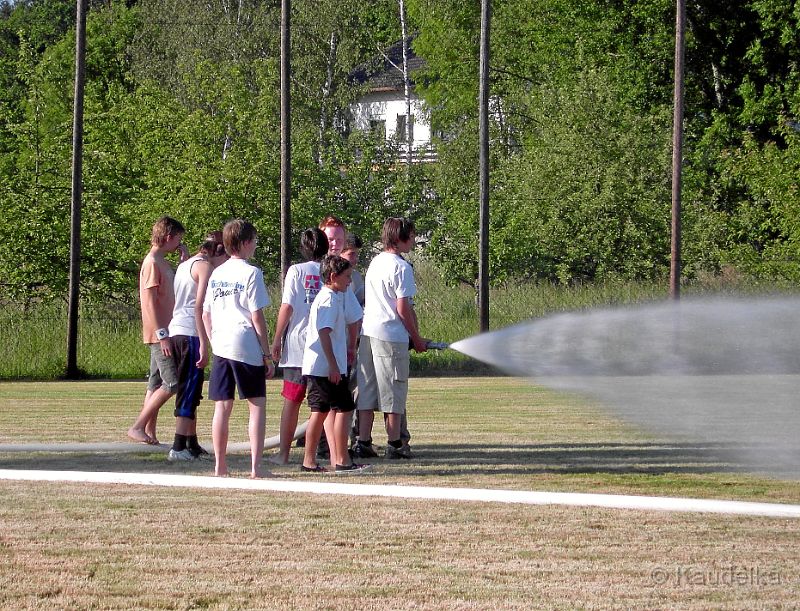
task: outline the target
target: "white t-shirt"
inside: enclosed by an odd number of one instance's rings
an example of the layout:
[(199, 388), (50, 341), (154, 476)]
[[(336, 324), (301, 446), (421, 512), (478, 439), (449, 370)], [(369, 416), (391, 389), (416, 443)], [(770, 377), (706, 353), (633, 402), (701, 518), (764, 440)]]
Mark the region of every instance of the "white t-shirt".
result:
[(382, 252), (372, 260), (365, 277), (365, 303), (362, 330), (363, 335), (391, 342), (407, 342), (409, 338), (408, 333), (397, 313), (397, 300), (401, 298), (413, 298), (417, 291), (412, 266), (400, 255), (386, 252)]
[(195, 255), (179, 265), (175, 273), (174, 284), (175, 304), (171, 321), (169, 325), (169, 336), (181, 335), (198, 337), (198, 332), (196, 328), (195, 313), (197, 290), (197, 283), (191, 275), (191, 270), (194, 263), (205, 258), (201, 255)]
[(329, 365), (323, 350), (319, 334), (320, 329), (330, 328), (333, 351), (340, 373), (344, 375), (347, 371), (347, 337), (345, 313), (345, 293), (336, 292), (325, 285), (318, 295), (311, 308), (307, 330), (307, 337), (302, 364), (302, 374), (325, 377), (329, 376)]
[(282, 298), (282, 304), (289, 304), (292, 308), (292, 314), (286, 330), (280, 362), (281, 367), (302, 367), (303, 353), (306, 341), (306, 329), (312, 304), (323, 286), (320, 275), (320, 263), (313, 261), (292, 265), (287, 271), (284, 283)]
[(213, 354), (233, 360), (253, 365), (263, 365), (263, 353), (252, 323), (252, 314), (270, 304), (261, 270), (242, 259), (232, 258), (212, 271), (203, 307), (205, 311), (210, 312), (212, 325), (211, 342)]

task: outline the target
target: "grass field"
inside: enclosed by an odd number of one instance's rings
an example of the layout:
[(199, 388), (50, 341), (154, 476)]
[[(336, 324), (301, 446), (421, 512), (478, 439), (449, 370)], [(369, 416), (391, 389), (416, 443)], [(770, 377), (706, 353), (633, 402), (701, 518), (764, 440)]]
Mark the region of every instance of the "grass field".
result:
[[(794, 608), (800, 598), (800, 520), (717, 515), (277, 493), (0, 481), (0, 608), (90, 608), (227, 609), (304, 608), (319, 609), (742, 608)], [(800, 483), (743, 473), (720, 456), (716, 448), (660, 437), (629, 427), (592, 404), (511, 378), (421, 378), (411, 380), (410, 421), (417, 458), (411, 461), (376, 460), (372, 470), (346, 482), (504, 489), (639, 494), (800, 503)], [(120, 441), (139, 407), (143, 384), (122, 382), (0, 383), (0, 443)], [(211, 474), (211, 463), (170, 464), (161, 453), (10, 453), (0, 453), (0, 468)], [(290, 467), (274, 469), (278, 478), (331, 482), (331, 477), (300, 474), (296, 452)], [(276, 431), (279, 410), (278, 383), (269, 384), (268, 435)], [(235, 406), (230, 441), (246, 441), (246, 408)], [(200, 418), (201, 440), (208, 442), (211, 403), (203, 402)], [(250, 457), (241, 453), (230, 463), (236, 477), (246, 477)], [(162, 442), (170, 439), (171, 414), (164, 411), (159, 429)]]

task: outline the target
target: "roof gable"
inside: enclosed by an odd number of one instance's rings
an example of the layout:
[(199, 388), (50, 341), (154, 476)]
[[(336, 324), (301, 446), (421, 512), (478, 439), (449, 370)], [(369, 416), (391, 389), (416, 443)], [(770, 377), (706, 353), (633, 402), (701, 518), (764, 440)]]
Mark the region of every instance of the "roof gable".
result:
[[(402, 91), (404, 87), (402, 69), (402, 39), (389, 47), (385, 52), (358, 66), (349, 74), (348, 80), (352, 85), (363, 86), (369, 91)], [(425, 67), (426, 62), (414, 53), (412, 46), (413, 37), (408, 37), (408, 67), (412, 88), (414, 83), (413, 74), (419, 69)]]

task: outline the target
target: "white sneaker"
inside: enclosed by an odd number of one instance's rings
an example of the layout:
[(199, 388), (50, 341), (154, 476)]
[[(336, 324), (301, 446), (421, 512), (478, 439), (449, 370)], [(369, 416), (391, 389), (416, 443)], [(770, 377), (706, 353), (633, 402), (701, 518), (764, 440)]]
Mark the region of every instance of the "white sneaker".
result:
[(183, 461), (191, 461), (195, 459), (195, 458), (189, 449), (185, 449), (180, 451), (175, 451), (174, 449), (170, 449), (168, 456), (168, 461), (172, 462)]

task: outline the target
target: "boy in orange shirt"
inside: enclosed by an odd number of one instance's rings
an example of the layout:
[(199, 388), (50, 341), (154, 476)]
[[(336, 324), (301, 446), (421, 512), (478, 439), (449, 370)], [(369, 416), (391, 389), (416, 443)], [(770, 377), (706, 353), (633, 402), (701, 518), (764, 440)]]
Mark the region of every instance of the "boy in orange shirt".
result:
[(141, 308), (143, 341), (150, 348), (150, 370), (147, 390), (143, 406), (137, 419), (127, 432), (128, 437), (136, 441), (157, 445), (156, 426), (159, 409), (174, 395), (178, 385), (178, 377), (172, 353), (172, 345), (168, 329), (172, 317), (175, 300), (173, 288), (174, 273), (164, 254), (180, 249), (182, 260), (189, 252), (180, 243), (186, 230), (180, 222), (165, 215), (154, 224), (151, 235), (151, 247), (141, 266), (139, 287)]

